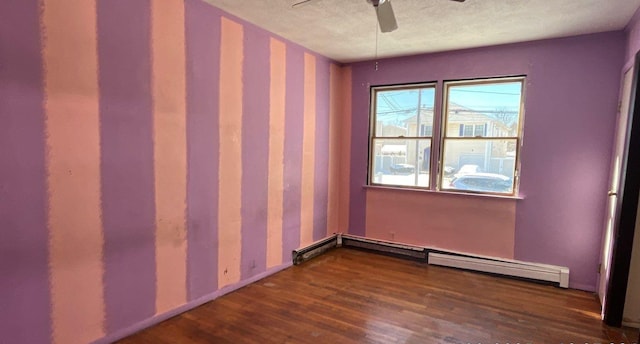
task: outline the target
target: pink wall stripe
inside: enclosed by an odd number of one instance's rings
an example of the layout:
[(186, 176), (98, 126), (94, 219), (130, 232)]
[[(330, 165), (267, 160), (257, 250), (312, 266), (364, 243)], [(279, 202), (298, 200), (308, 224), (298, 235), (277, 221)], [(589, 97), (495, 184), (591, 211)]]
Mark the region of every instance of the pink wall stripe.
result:
[(326, 236), (328, 219), (327, 212), (328, 208), (329, 178), (329, 116), (330, 78), (330, 65), (327, 59), (317, 59), (316, 68), (316, 111), (315, 136), (314, 187), (314, 214), (313, 241), (320, 240)]
[(313, 242), (314, 226), (314, 194), (315, 152), (316, 109), (316, 57), (308, 53), (304, 53), (304, 117), (302, 153), (302, 172), (301, 207), (300, 246), (303, 247)]
[(267, 237), (267, 269), (283, 263), (282, 254), (283, 249), (282, 236), (283, 225), (284, 155), (285, 127), (286, 51), (286, 44), (276, 39), (270, 38), (270, 85), (269, 132), (268, 206)]
[(220, 87), (219, 88), (220, 110), (219, 114), (220, 128), (219, 162), (222, 167), (219, 171), (218, 254), (219, 259), (218, 276), (218, 288), (239, 282), (241, 274), (241, 263), (242, 237), (241, 233), (242, 223), (241, 211), (242, 173), (242, 152), (243, 78), (243, 26), (223, 17), (221, 23)]
[(302, 115), (304, 110), (304, 51), (296, 46), (287, 46), (286, 55), (286, 68), (285, 133), (284, 162), (284, 178), (285, 184), (283, 196), (283, 262), (290, 262), (292, 258), (292, 250), (298, 248), (300, 243), (301, 211), (301, 200), (302, 149), (304, 120)]
[(98, 0), (98, 45), (100, 100), (102, 197), (105, 244), (105, 292), (107, 331), (112, 332), (153, 316), (155, 312), (156, 278), (155, 255), (155, 215), (153, 143), (153, 107), (151, 89), (151, 37), (150, 0)]
[(155, 244), (156, 266), (156, 313), (160, 314), (187, 302), (186, 287), (186, 253), (187, 249), (186, 232), (186, 162), (187, 158), (186, 135), (185, 26), (184, 19), (184, 4), (182, 0), (152, 0), (152, 52), (154, 123), (154, 137), (156, 232)]
[(266, 270), (267, 242), (267, 213), (269, 153), (269, 108), (270, 96), (269, 92), (270, 80), (270, 39), (268, 33), (253, 26), (246, 26), (243, 37), (244, 41), (243, 85), (242, 96), (243, 100), (242, 131), (242, 228), (241, 279), (246, 279)]
[[(371, 189), (367, 191), (366, 237), (434, 247), (444, 249), (504, 258), (513, 259), (514, 253), (516, 210), (516, 200), (456, 195), (436, 194), (398, 190), (379, 190)], [(466, 201), (461, 203), (461, 198)]]
[(103, 232), (101, 216), (99, 106), (96, 23), (96, 3), (82, 0), (57, 1), (45, 0), (43, 4), (43, 26), (44, 30), (43, 51), (45, 70), (46, 101), (47, 157), (49, 202), (50, 257), (53, 339), (55, 343), (89, 342), (104, 336), (105, 309), (103, 295)]
[(340, 94), (342, 94), (339, 114), (340, 120), (340, 142), (341, 152), (340, 159), (339, 202), (340, 206), (339, 213), (339, 232), (345, 233), (349, 233), (350, 212), (351, 163), (351, 158), (352, 144), (351, 140), (352, 130), (352, 105), (351, 101), (352, 97), (352, 72), (351, 67), (342, 67), (340, 79)]
[(187, 221), (188, 225), (187, 236), (187, 277), (188, 299), (193, 300), (217, 290), (218, 276), (218, 224), (217, 220), (218, 208), (218, 183), (219, 145), (218, 114), (219, 109), (218, 94), (220, 66), (220, 14), (218, 10), (200, 0), (185, 0), (185, 9), (186, 61), (187, 69), (186, 83), (187, 115)]
[(0, 225), (2, 232), (0, 242), (0, 341), (10, 343), (47, 343), (51, 340), (50, 313), (50, 298), (48, 268), (48, 249), (46, 185), (43, 75), (41, 55), (41, 45), (39, 16), (41, 4), (39, 0), (17, 0), (13, 1), (0, 1), (0, 56), (0, 142)]
[(329, 105), (329, 141), (328, 164), (328, 188), (327, 211), (327, 230), (326, 235), (330, 235), (339, 231), (339, 212), (340, 208), (339, 199), (340, 185), (339, 183), (341, 170), (340, 167), (340, 155), (342, 151), (340, 143), (340, 132), (341, 126), (340, 107), (342, 94), (340, 91), (340, 85), (341, 70), (339, 66), (331, 63), (329, 73), (330, 84)]

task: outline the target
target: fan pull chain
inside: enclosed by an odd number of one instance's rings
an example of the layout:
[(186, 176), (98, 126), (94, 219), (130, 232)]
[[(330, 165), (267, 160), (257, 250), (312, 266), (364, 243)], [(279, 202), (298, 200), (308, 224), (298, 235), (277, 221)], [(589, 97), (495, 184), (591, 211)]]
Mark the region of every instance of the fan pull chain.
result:
[[(378, 65), (378, 37), (379, 25), (377, 20), (376, 19), (375, 36), (375, 71), (378, 71), (379, 66)], [(375, 10), (378, 11), (378, 9), (376, 6)]]

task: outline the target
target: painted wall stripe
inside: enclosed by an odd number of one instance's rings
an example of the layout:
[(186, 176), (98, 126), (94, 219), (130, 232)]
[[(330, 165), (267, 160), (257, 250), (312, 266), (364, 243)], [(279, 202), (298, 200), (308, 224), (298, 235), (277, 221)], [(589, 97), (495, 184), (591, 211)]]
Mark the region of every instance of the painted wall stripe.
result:
[(268, 33), (250, 25), (244, 32), (243, 90), (242, 143), (242, 235), (241, 278), (246, 279), (266, 270), (267, 232), (267, 213), (269, 153), (269, 105), (270, 67), (268, 57), (270, 53), (270, 42)]
[(303, 113), (304, 109), (304, 52), (297, 47), (289, 46), (286, 52), (286, 69), (285, 132), (284, 165), (283, 224), (283, 262), (290, 262), (292, 258), (291, 252), (300, 246), (301, 206), (302, 149), (304, 121)]
[(112, 332), (155, 315), (156, 276), (155, 271), (155, 214), (153, 144), (153, 108), (150, 84), (151, 77), (150, 28), (150, 0), (98, 0), (98, 37), (101, 138), (102, 197), (105, 244), (105, 291), (107, 331)]
[(329, 129), (328, 176), (327, 223), (327, 235), (340, 231), (339, 224), (339, 211), (340, 207), (339, 200), (340, 185), (339, 183), (341, 170), (340, 165), (341, 146), (339, 141), (341, 136), (340, 131), (341, 126), (340, 107), (342, 94), (340, 91), (340, 66), (331, 63), (329, 73), (330, 83), (329, 106)]
[(39, 12), (40, 14), (40, 0), (22, 0), (18, 1), (0, 1), (0, 57), (0, 116), (2, 120), (0, 127), (0, 160), (2, 164), (0, 171), (0, 227), (3, 233), (0, 242), (0, 332), (4, 343), (45, 343), (50, 341), (50, 302), (48, 268), (48, 248), (45, 157), (43, 73), (42, 69)]
[(301, 200), (301, 216), (300, 239), (300, 246), (306, 246), (313, 242), (314, 226), (314, 201), (315, 147), (316, 113), (316, 57), (306, 52), (304, 54), (304, 104), (303, 117), (304, 115), (302, 154), (302, 177)]
[(350, 215), (350, 211), (351, 163), (351, 153), (352, 149), (351, 145), (352, 125), (352, 72), (351, 67), (342, 67), (341, 72), (340, 83), (341, 103), (339, 116), (341, 125), (340, 132), (340, 144), (341, 148), (340, 163), (340, 170), (339, 217), (339, 231), (345, 233), (349, 233)]
[(57, 343), (88, 342), (104, 337), (103, 256), (103, 232), (101, 215), (99, 109), (96, 22), (96, 3), (82, 0), (57, 1), (44, 0), (42, 21), (44, 30), (43, 51), (45, 70), (47, 148), (48, 152), (47, 158), (49, 205), (48, 221), (50, 233), (50, 265), (52, 309), (53, 341)]
[(241, 230), (242, 226), (241, 209), (242, 169), (242, 152), (243, 76), (242, 72), (243, 64), (243, 26), (222, 16), (221, 26), (220, 84), (219, 88), (220, 104), (220, 125), (219, 130), (220, 134), (219, 159), (220, 163), (219, 178), (218, 255), (219, 259), (218, 276), (218, 284), (220, 288), (240, 281), (241, 247), (242, 239)]
[[(350, 165), (350, 172), (351, 176), (350, 180), (349, 225), (349, 233), (361, 236), (365, 236), (366, 232), (366, 190), (361, 187), (366, 182), (368, 157), (360, 152), (362, 147), (367, 147), (368, 143), (368, 130), (369, 124), (365, 121), (351, 122), (351, 135), (350, 139), (351, 144)], [(362, 83), (357, 80), (350, 85), (353, 94), (357, 94), (356, 98), (356, 103), (350, 104), (352, 108), (347, 113), (351, 114), (357, 110), (360, 114), (368, 105), (369, 96), (364, 97), (362, 93), (369, 92), (369, 87), (361, 87)]]
[(286, 78), (286, 44), (276, 39), (270, 38), (270, 81), (269, 130), (269, 156), (268, 185), (268, 219), (267, 224), (268, 228), (267, 243), (267, 269), (283, 263), (282, 251), (283, 225), (284, 157), (285, 126)]
[(186, 233), (186, 162), (187, 158), (186, 147), (186, 107), (184, 2), (180, 0), (152, 0), (152, 57), (154, 121), (154, 139), (156, 230), (155, 244), (157, 293), (156, 298), (156, 314), (163, 313), (186, 302), (186, 252), (187, 248)]
[(315, 132), (314, 191), (314, 214), (313, 241), (323, 239), (327, 233), (328, 213), (329, 173), (329, 127), (330, 69), (329, 61), (322, 59), (317, 61), (316, 66), (316, 113)]
[(187, 71), (186, 83), (187, 87), (187, 150), (188, 154), (187, 185), (187, 221), (188, 225), (187, 268), (188, 299), (193, 300), (218, 289), (218, 224), (217, 220), (218, 208), (218, 174), (219, 158), (218, 143), (219, 139), (218, 120), (219, 105), (218, 100), (220, 45), (220, 18), (218, 10), (200, 0), (185, 0), (185, 23)]

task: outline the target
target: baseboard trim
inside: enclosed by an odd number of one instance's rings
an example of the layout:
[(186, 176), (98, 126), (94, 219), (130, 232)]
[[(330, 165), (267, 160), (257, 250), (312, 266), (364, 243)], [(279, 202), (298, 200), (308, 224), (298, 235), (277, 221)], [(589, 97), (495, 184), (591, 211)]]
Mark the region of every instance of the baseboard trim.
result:
[(261, 273), (229, 286), (226, 286), (216, 291), (198, 298), (165, 313), (159, 314), (141, 321), (126, 328), (117, 331), (93, 342), (93, 344), (108, 344), (123, 339), (140, 331), (195, 308), (248, 285), (292, 266), (291, 261), (284, 264), (271, 268)]

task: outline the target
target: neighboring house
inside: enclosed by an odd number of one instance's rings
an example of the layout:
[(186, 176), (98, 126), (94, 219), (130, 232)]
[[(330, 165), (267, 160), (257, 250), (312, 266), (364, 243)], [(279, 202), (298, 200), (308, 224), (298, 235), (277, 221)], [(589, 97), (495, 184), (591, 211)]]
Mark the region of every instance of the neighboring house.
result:
[(386, 124), (382, 121), (377, 121), (376, 126), (376, 132), (377, 136), (407, 136), (407, 130), (406, 126), (399, 126), (391, 124)]
[[(446, 142), (444, 149), (444, 165), (453, 167), (457, 169), (466, 164), (472, 164), (480, 166), (483, 171), (503, 174), (513, 177), (511, 174), (515, 163), (515, 142), (480, 140), (457, 140)], [(508, 120), (504, 119), (505, 113), (498, 110), (494, 112), (480, 112), (452, 103), (448, 111), (446, 130), (446, 137), (510, 137), (517, 136), (517, 128), (516, 124), (507, 125)], [(392, 159), (393, 163), (407, 163), (419, 166), (421, 170), (428, 171), (431, 147), (428, 142), (396, 141), (387, 140), (384, 144), (378, 145), (374, 151), (377, 159), (381, 159), (381, 156), (388, 156), (403, 157)], [(423, 107), (420, 111), (420, 117), (414, 115), (403, 120), (404, 127), (377, 123), (378, 133), (387, 136), (424, 136), (431, 137), (433, 133), (433, 107)], [(386, 163), (380, 167), (388, 167)]]

